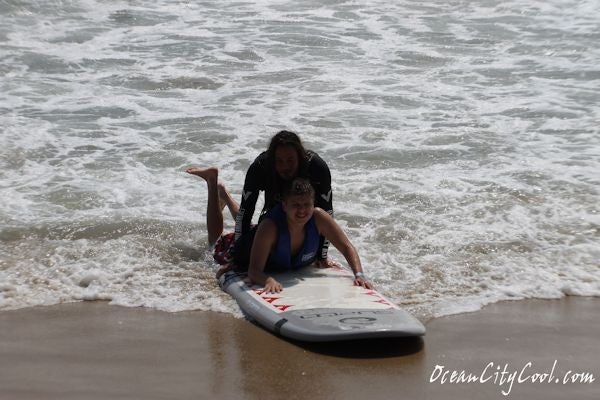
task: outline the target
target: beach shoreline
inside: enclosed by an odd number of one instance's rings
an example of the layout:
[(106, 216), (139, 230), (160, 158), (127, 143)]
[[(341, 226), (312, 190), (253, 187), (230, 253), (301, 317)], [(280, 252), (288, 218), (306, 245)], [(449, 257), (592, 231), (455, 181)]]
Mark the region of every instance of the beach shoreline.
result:
[[(243, 319), (213, 312), (195, 311), (168, 313), (150, 309), (112, 306), (102, 302), (81, 302), (0, 312), (0, 399), (194, 399), (203, 398), (226, 399), (363, 399), (480, 399), (565, 399), (593, 399), (600, 393), (600, 363), (597, 350), (600, 346), (600, 322), (596, 317), (600, 299), (593, 297), (567, 297), (559, 300), (526, 300), (495, 303), (475, 312), (432, 319), (426, 323), (427, 335), (423, 338), (314, 344), (284, 340)], [(593, 374), (594, 383), (567, 382), (561, 380), (590, 376), (583, 373)]]

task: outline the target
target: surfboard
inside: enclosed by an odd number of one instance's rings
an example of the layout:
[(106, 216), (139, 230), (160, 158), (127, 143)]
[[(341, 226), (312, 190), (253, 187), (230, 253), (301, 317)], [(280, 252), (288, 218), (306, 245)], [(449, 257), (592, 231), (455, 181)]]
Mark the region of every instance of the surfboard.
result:
[(251, 284), (246, 275), (231, 271), (224, 274), (219, 278), (219, 287), (234, 298), (244, 313), (263, 327), (281, 336), (302, 341), (321, 342), (360, 339), (421, 336), (425, 334), (425, 328), (418, 319), (393, 303), (377, 291), (354, 285), (352, 273), (343, 267), (321, 268), (310, 266), (295, 271), (272, 274), (283, 285), (283, 291), (276, 294), (265, 292), (261, 286)]

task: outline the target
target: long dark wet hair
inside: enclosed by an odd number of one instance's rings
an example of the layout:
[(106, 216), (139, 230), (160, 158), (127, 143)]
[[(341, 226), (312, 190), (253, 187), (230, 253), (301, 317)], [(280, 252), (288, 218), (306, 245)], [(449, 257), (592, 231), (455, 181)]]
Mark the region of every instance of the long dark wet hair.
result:
[(298, 156), (298, 176), (307, 177), (308, 173), (308, 155), (298, 135), (292, 131), (282, 130), (272, 137), (267, 152), (267, 156), (270, 166), (274, 172), (275, 160), (275, 152), (279, 146), (290, 146), (295, 150)]

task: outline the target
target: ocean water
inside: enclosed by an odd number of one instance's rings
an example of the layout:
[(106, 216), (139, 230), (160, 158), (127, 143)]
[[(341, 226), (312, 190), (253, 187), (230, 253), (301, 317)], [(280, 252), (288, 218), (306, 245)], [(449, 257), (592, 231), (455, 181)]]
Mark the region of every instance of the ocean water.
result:
[[(246, 168), (279, 129), (293, 129), (328, 162), (332, 173), (336, 217), (358, 249), (364, 266), (382, 293), (421, 318), (474, 310), (497, 300), (600, 295), (600, 5), (597, 0), (303, 1), (118, 1), (0, 0), (0, 310), (100, 299), (124, 306), (145, 306), (168, 311), (209, 310), (241, 315), (234, 301), (219, 290), (213, 277), (216, 269), (207, 245), (205, 220), (206, 184), (182, 171), (192, 165), (219, 166), (221, 178), (239, 200)], [(234, 221), (226, 217), (226, 229), (232, 229)]]

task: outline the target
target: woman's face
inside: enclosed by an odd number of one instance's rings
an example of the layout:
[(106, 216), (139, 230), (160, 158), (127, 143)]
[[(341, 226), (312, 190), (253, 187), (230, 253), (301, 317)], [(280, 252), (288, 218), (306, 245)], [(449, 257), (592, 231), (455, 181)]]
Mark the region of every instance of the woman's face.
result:
[(313, 198), (309, 193), (304, 195), (296, 195), (288, 197), (282, 204), (288, 220), (288, 223), (299, 225), (305, 225), (310, 219), (314, 212), (314, 202)]
[(286, 145), (282, 145), (277, 147), (275, 151), (275, 169), (278, 175), (283, 179), (289, 181), (293, 179), (297, 176), (298, 172), (299, 164), (298, 154), (293, 146)]

